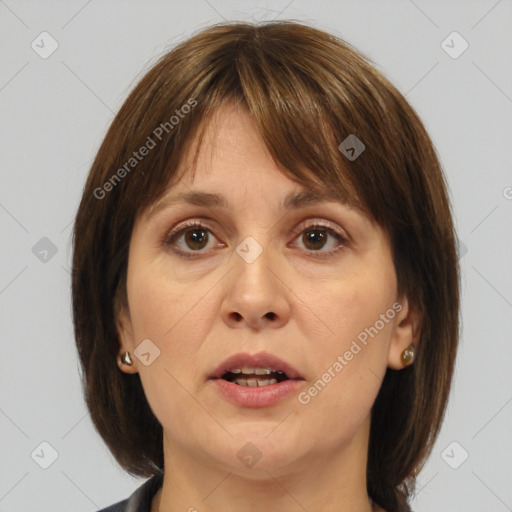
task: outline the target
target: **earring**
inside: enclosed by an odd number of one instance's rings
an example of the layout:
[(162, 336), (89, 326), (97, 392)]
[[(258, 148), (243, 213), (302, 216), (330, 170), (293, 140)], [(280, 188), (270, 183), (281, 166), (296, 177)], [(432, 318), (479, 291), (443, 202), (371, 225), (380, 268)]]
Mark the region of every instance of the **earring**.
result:
[(416, 350), (415, 346), (411, 344), (411, 345), (402, 352), (401, 356), (401, 360), (403, 364), (404, 368), (412, 364), (414, 360), (416, 352)]
[(127, 365), (130, 366), (134, 363), (133, 362), (130, 356), (130, 354), (127, 350), (121, 357), (121, 361), (122, 363)]

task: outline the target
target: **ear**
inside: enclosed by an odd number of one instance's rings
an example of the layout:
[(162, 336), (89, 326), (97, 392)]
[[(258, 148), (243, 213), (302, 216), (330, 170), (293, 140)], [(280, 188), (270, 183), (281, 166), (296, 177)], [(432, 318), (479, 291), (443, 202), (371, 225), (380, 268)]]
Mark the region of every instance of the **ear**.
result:
[[(133, 330), (126, 295), (123, 297), (121, 291), (116, 294), (114, 307), (115, 311), (115, 323), (118, 336), (119, 348), (117, 362), (120, 370), (126, 373), (133, 374), (138, 372), (137, 365), (137, 359), (134, 355), (135, 343), (134, 344)], [(122, 362), (121, 358), (125, 352), (129, 352), (132, 360), (132, 365), (128, 365)]]
[(421, 324), (421, 316), (417, 307), (405, 297), (397, 299), (397, 305), (396, 309), (397, 313), (388, 356), (388, 367), (397, 370), (403, 369), (404, 365), (401, 359), (402, 352), (412, 344), (417, 350), (420, 336)]

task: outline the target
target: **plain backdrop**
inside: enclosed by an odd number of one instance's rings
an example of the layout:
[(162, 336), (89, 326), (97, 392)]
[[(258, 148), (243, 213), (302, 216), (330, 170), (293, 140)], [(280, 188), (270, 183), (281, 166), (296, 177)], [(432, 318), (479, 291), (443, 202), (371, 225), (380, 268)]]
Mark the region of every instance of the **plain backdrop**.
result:
[(0, 321), (1, 328), (0, 377), (0, 510), (6, 512), (90, 512), (127, 497), (142, 481), (123, 473), (93, 428), (82, 397), (70, 310), (71, 226), (90, 164), (111, 120), (133, 86), (159, 55), (198, 30), (223, 20), (296, 19), (336, 34), (366, 53), (407, 98), (423, 120), (438, 150), (448, 181), (460, 243), (459, 250), (462, 272), (462, 334), (453, 390), (441, 436), (418, 481), (418, 493), (412, 504), (415, 512), (512, 511), (512, 378), (510, 373), (512, 314), (512, 0), (434, 1), (419, 0), (373, 1), (251, 0), (123, 1), (30, 1), (0, 0)]

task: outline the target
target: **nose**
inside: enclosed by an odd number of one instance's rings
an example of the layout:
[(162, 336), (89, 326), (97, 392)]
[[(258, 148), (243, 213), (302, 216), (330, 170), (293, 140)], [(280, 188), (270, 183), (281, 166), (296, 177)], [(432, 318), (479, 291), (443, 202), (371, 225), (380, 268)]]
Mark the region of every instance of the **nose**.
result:
[(230, 328), (250, 328), (256, 330), (267, 328), (279, 328), (288, 322), (290, 314), (289, 294), (290, 290), (282, 274), (281, 276), (276, 264), (272, 265), (270, 250), (264, 248), (261, 254), (253, 261), (249, 262), (238, 254), (234, 255), (234, 269), (228, 273), (225, 295), (221, 307), (221, 314), (224, 321)]

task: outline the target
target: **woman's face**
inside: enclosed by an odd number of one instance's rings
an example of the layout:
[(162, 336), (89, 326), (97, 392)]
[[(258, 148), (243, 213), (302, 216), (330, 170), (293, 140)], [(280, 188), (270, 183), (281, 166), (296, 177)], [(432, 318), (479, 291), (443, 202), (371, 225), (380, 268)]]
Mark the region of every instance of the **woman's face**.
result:
[[(129, 350), (135, 365), (122, 368), (128, 372), (138, 371), (151, 408), (164, 429), (165, 451), (193, 455), (196, 461), (237, 473), (263, 477), (265, 469), (276, 475), (310, 466), (318, 457), (366, 453), (370, 412), (387, 367), (400, 368), (400, 352), (413, 341), (406, 300), (397, 298), (397, 283), (389, 241), (382, 230), (362, 213), (332, 199), (296, 203), (288, 209), (286, 199), (306, 190), (279, 172), (248, 114), (226, 105), (211, 122), (202, 145), (194, 180), (188, 170), (167, 192), (160, 206), (137, 218), (131, 238), (127, 280), (128, 309), (118, 317), (123, 350)], [(191, 193), (220, 195), (224, 204), (176, 201), (172, 198)]]

